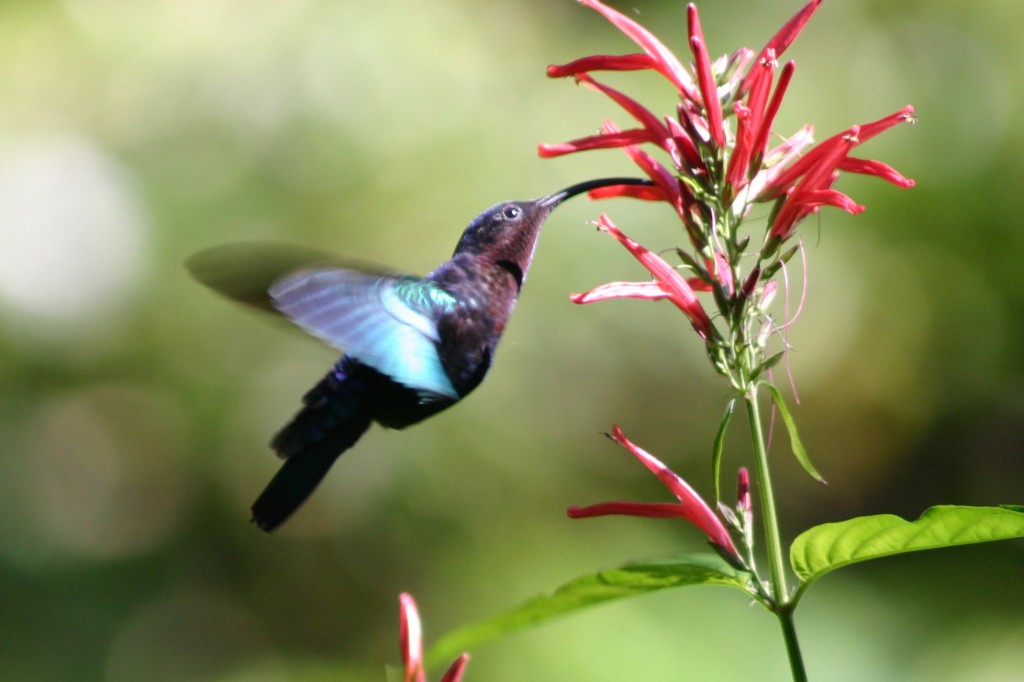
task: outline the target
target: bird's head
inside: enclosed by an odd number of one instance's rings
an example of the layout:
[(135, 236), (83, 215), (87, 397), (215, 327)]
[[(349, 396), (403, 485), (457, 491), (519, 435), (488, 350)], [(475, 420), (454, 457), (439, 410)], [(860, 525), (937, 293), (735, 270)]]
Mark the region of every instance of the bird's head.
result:
[(576, 184), (557, 192), (529, 201), (508, 201), (497, 204), (480, 213), (465, 230), (455, 250), (456, 255), (462, 253), (514, 264), (524, 273), (529, 267), (542, 225), (553, 210), (567, 199), (597, 188), (619, 185), (649, 185), (651, 181), (634, 178), (603, 178)]

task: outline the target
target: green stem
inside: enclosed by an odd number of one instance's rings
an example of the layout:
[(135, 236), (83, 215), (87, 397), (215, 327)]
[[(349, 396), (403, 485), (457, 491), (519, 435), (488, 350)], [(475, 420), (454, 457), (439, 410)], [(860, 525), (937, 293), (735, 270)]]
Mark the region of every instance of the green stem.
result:
[(778, 608), (785, 607), (789, 597), (788, 592), (780, 534), (763, 430), (759, 410), (756, 385), (749, 389), (745, 396), (753, 443), (757, 476), (760, 486), (759, 496), (766, 540), (766, 548), (771, 576), (772, 596)]
[(803, 662), (793, 616), (792, 604), (776, 612), (782, 629), (794, 682), (807, 682), (807, 676)]
[(773, 608), (782, 628), (794, 682), (806, 682), (807, 678), (801, 654), (793, 617), (794, 606), (787, 585), (783, 551), (769, 466), (766, 445), (758, 404), (757, 387), (755, 383), (744, 395), (750, 424), (758, 480), (760, 484), (759, 499), (765, 532), (766, 548), (770, 571)]

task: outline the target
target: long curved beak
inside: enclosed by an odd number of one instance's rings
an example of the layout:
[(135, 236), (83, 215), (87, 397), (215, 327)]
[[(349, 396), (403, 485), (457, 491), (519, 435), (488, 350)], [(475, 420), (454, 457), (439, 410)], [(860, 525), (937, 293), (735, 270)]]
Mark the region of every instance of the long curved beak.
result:
[(654, 185), (652, 181), (646, 179), (625, 177), (614, 177), (586, 181), (573, 185), (558, 192), (542, 198), (537, 202), (540, 207), (553, 208), (568, 198), (599, 188), (618, 185)]

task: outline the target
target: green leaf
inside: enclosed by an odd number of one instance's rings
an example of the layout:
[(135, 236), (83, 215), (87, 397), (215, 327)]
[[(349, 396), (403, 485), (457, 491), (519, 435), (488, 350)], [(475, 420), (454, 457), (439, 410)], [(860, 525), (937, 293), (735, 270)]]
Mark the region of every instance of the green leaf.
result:
[(768, 383), (764, 384), (771, 395), (788, 432), (793, 454), (808, 474), (821, 483), (826, 484), (825, 480), (811, 463), (800, 438), (796, 424), (781, 394), (776, 387)]
[(712, 471), (714, 484), (715, 498), (716, 502), (720, 500), (720, 469), (724, 446), (724, 441), (728, 426), (734, 410), (736, 399), (734, 398), (727, 403), (725, 411), (713, 444), (712, 463)]
[(929, 508), (917, 521), (907, 521), (897, 516), (889, 514), (859, 517), (840, 522), (816, 526), (799, 535), (792, 544), (790, 552), (791, 564), (801, 583), (801, 592), (811, 583), (833, 570), (854, 563), (908, 552), (1024, 537), (1024, 507), (978, 507), (949, 505)]
[(590, 606), (669, 588), (697, 585), (726, 585), (753, 595), (752, 588), (748, 590), (749, 574), (735, 570), (715, 555), (707, 554), (688, 555), (682, 560), (629, 565), (578, 578), (560, 587), (551, 594), (538, 596), (507, 612), (460, 628), (445, 635), (432, 647), (427, 656), (428, 667), (447, 663), (463, 652), (470, 651), (481, 644), (505, 635)]
[(755, 367), (755, 368), (751, 373), (752, 376), (759, 377), (774, 367), (785, 357), (786, 351), (780, 351)]

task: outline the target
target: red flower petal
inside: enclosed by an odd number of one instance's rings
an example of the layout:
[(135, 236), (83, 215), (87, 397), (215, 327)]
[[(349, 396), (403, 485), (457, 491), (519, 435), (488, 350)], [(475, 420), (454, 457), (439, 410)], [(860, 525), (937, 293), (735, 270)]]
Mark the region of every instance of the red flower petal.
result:
[(750, 488), (750, 479), (748, 470), (744, 467), (741, 467), (738, 472), (737, 495), (737, 509), (742, 512), (747, 513), (752, 511), (752, 506)]
[(692, 101), (697, 101), (693, 80), (675, 55), (658, 39), (645, 28), (633, 20), (606, 6), (598, 0), (580, 0), (581, 3), (599, 12), (609, 21), (636, 43), (650, 56), (654, 63), (654, 68), (674, 84), (683, 96)]
[(453, 663), (441, 679), (441, 682), (460, 682), (469, 659), (469, 653), (463, 653)]
[(737, 123), (736, 141), (728, 162), (726, 176), (727, 183), (732, 187), (734, 192), (733, 196), (746, 185), (750, 161), (753, 150), (752, 142), (753, 136), (751, 125), (751, 109), (740, 103), (735, 103), (734, 107)]
[(552, 65), (547, 68), (547, 75), (552, 78), (572, 76), (586, 72), (600, 70), (621, 71), (655, 69), (655, 64), (651, 57), (644, 53), (631, 54), (618, 56), (602, 55), (596, 55), (583, 57), (563, 65)]
[(768, 145), (772, 127), (784, 96), (795, 70), (795, 62), (791, 61), (785, 64), (781, 70), (777, 84), (760, 123), (752, 145), (755, 155), (764, 155)]
[(692, 277), (685, 280), (690, 287), (696, 292), (708, 292), (712, 291), (712, 286), (699, 278), (695, 277)]
[(682, 505), (678, 503), (652, 503), (621, 501), (614, 501), (590, 505), (585, 507), (571, 506), (567, 509), (567, 515), (571, 518), (576, 519), (610, 515), (621, 515), (642, 516), (652, 518), (685, 518)]
[(859, 174), (873, 175), (888, 181), (902, 188), (912, 188), (915, 184), (914, 180), (907, 178), (890, 166), (880, 161), (855, 158), (847, 156), (838, 163), (838, 169)]
[(541, 143), (537, 148), (539, 156), (543, 158), (551, 158), (571, 153), (593, 149), (614, 148), (651, 142), (657, 142), (648, 130), (634, 129), (612, 133), (603, 133), (576, 139), (562, 143), (551, 144)]
[(795, 133), (773, 148), (766, 152), (764, 162), (768, 167), (767, 172), (782, 168), (792, 161), (799, 157), (800, 153), (809, 145), (813, 143), (814, 127), (809, 124), (805, 124)]
[[(400, 609), (400, 646), (403, 665), (403, 682), (426, 682), (422, 645), (422, 630), (420, 617), (414, 599), (407, 592), (399, 595)], [(468, 653), (464, 653), (456, 659), (442, 678), (441, 682), (460, 682), (463, 673), (469, 657)]]
[(595, 189), (590, 191), (587, 195), (592, 199), (600, 199), (616, 197), (627, 197), (649, 201), (666, 201), (666, 197), (661, 189), (655, 186), (647, 185), (615, 185)]
[(400, 646), (404, 669), (403, 682), (425, 682), (425, 674), (423, 666), (421, 622), (414, 599), (408, 593), (402, 593), (399, 598), (400, 604)]
[[(672, 204), (681, 215), (683, 214), (683, 198), (678, 181), (673, 173), (672, 173), (648, 154), (635, 145), (631, 145), (622, 148), (631, 158), (648, 176), (664, 194), (668, 202)], [(612, 122), (605, 120), (603, 127), (607, 133), (621, 132)]]
[(646, 282), (613, 282), (599, 286), (584, 293), (575, 293), (570, 295), (571, 302), (578, 304), (586, 304), (606, 300), (620, 298), (631, 298), (653, 300), (663, 299), (670, 296), (658, 282), (650, 281)]
[(599, 219), (599, 227), (609, 233), (627, 249), (652, 275), (660, 284), (663, 290), (669, 294), (669, 298), (687, 317), (697, 332), (705, 339), (710, 337), (713, 330), (710, 320), (692, 289), (678, 271), (661, 258), (625, 235), (611, 222), (607, 215), (602, 214)]
[(734, 286), (733, 275), (728, 259), (724, 253), (715, 251), (714, 260), (706, 259), (706, 266), (713, 277), (715, 277), (723, 287), (726, 293), (732, 295)]
[[(819, 144), (798, 161), (775, 177), (768, 185), (767, 198), (785, 192), (804, 174), (814, 172), (831, 172), (854, 146), (860, 145), (882, 132), (900, 123), (914, 122), (914, 108), (909, 105), (876, 121), (851, 128), (836, 134)], [(836, 158), (835, 153), (838, 146), (844, 146), (847, 150)], [(894, 178), (890, 181), (901, 184), (899, 180)], [(824, 160), (827, 156), (831, 161)]]
[[(672, 141), (675, 145), (675, 150), (669, 150), (673, 155), (673, 160), (679, 171), (693, 175), (706, 173), (706, 168), (703, 160), (693, 141), (693, 139), (680, 123), (667, 115), (664, 119), (670, 133)], [(674, 155), (673, 151), (679, 151)]]
[(853, 126), (843, 135), (832, 138), (821, 145), (824, 150), (817, 162), (807, 169), (796, 186), (797, 191), (830, 187), (838, 176), (835, 170), (840, 162), (859, 141), (859, 126)]
[(662, 123), (661, 119), (636, 101), (620, 92), (596, 81), (585, 74), (579, 77), (580, 83), (606, 94), (637, 120), (650, 134), (653, 140), (658, 144), (664, 146), (664, 141), (670, 137), (667, 127)]
[(908, 105), (899, 110), (874, 122), (863, 124), (859, 127), (859, 144), (866, 142), (878, 134), (892, 127), (901, 123), (913, 123), (917, 121), (914, 115), (914, 106)]
[(811, 190), (801, 193), (797, 197), (798, 201), (804, 206), (814, 210), (826, 205), (834, 206), (853, 214), (863, 212), (864, 206), (856, 203), (851, 197), (835, 189), (819, 189), (817, 190)]
[(765, 154), (761, 164), (768, 167), (757, 175), (753, 184), (757, 185), (756, 191), (752, 188), (752, 200), (766, 200), (776, 198), (780, 193), (776, 188), (781, 186), (777, 179), (787, 171), (789, 166), (800, 158), (801, 152), (809, 145), (813, 143), (813, 126), (805, 125), (801, 129)]
[[(786, 23), (764, 47), (758, 57), (758, 61), (767, 54), (769, 49), (773, 49), (777, 57), (781, 56), (792, 43), (820, 5), (823, 0), (811, 0)], [(750, 87), (752, 71), (745, 80), (741, 89), (745, 90)]]
[(728, 531), (709, 506), (686, 482), (655, 457), (628, 440), (618, 426), (614, 425), (610, 437), (624, 447), (639, 460), (664, 483), (680, 502), (679, 516), (685, 518), (702, 530), (711, 541), (738, 557), (738, 553)]
[(725, 141), (722, 118), (721, 104), (717, 93), (717, 85), (712, 72), (711, 63), (702, 30), (697, 9), (694, 4), (690, 2), (687, 6), (689, 41), (697, 73), (698, 82), (707, 117), (708, 126), (711, 138), (720, 147), (724, 146)]
[(770, 236), (784, 240), (789, 237), (794, 227), (805, 217), (811, 213), (816, 212), (821, 206), (830, 205), (845, 210), (850, 213), (855, 214), (862, 212), (865, 207), (857, 203), (847, 195), (834, 189), (823, 188), (815, 189), (796, 190), (787, 198), (770, 229)]
[(776, 194), (787, 191), (797, 184), (798, 179), (802, 183), (807, 182), (807, 176), (813, 176), (818, 177), (832, 172), (838, 163), (858, 141), (859, 126), (855, 126), (832, 136), (812, 149), (795, 163), (776, 176), (769, 186), (769, 194), (774, 190)]
[(769, 131), (761, 131), (765, 126), (767, 102), (777, 64), (774, 50), (768, 49), (765, 54), (755, 62), (747, 77), (748, 89), (747, 101), (745, 106), (737, 102), (733, 105), (737, 115), (737, 125), (736, 142), (728, 163), (726, 180), (736, 193), (743, 188), (755, 173), (752, 163), (760, 163), (766, 142), (761, 142), (762, 132), (766, 141)]
[(777, 55), (781, 55), (792, 43), (820, 5), (823, 0), (811, 0), (788, 21), (765, 46), (763, 53), (773, 48)]

